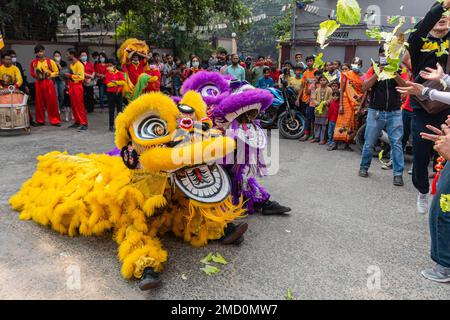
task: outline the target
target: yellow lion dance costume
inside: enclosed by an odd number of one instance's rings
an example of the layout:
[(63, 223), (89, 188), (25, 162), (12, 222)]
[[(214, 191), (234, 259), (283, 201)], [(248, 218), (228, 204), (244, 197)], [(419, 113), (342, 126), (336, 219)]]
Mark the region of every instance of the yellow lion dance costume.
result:
[[(20, 191), (9, 200), (15, 210), (21, 212), (20, 220), (33, 220), (41, 225), (48, 226), (65, 235), (101, 236), (110, 232), (119, 246), (118, 256), (122, 264), (121, 272), (124, 278), (143, 278), (140, 286), (143, 291), (159, 285), (159, 275), (168, 256), (157, 237), (170, 231), (195, 247), (204, 246), (210, 240), (216, 240), (221, 238), (227, 225), (244, 214), (243, 205), (233, 206), (230, 197), (230, 179), (215, 161), (234, 151), (235, 143), (233, 139), (221, 136), (209, 129), (211, 121), (206, 118), (206, 106), (198, 93), (188, 92), (178, 106), (167, 96), (160, 93), (152, 93), (142, 96), (129, 105), (116, 121), (116, 145), (122, 152), (122, 158), (103, 155), (84, 155), (71, 156), (66, 153), (54, 152), (38, 158), (39, 162), (37, 170), (31, 179), (25, 183)], [(202, 126), (191, 126), (200, 122)], [(132, 170), (127, 165), (137, 168)]]

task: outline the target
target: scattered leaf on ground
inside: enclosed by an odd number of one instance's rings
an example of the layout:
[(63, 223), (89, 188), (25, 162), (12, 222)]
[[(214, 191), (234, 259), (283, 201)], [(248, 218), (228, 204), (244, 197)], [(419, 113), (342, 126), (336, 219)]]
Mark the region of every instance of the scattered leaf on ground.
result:
[(225, 265), (229, 264), (228, 263), (225, 259), (221, 254), (218, 253), (214, 256), (213, 254), (212, 258), (213, 262)]
[(294, 300), (293, 296), (292, 291), (291, 289), (288, 289), (286, 297), (286, 300)]
[(213, 256), (211, 252), (199, 262), (202, 262), (200, 263), (206, 264), (208, 265), (212, 260), (213, 262)]
[(215, 267), (216, 266), (207, 265), (203, 268), (200, 269), (204, 272), (204, 273), (208, 275), (212, 275), (218, 273), (220, 271), (219, 268)]

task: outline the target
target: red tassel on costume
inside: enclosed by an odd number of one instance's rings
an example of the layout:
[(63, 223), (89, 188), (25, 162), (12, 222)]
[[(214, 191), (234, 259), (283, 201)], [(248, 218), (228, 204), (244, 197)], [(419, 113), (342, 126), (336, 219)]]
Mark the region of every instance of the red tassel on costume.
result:
[(437, 184), (440, 176), (440, 172), (437, 172), (437, 173), (433, 181), (431, 188), (431, 195), (433, 195), (433, 196), (437, 194)]
[(444, 169), (444, 165), (446, 161), (443, 157), (439, 157), (437, 160), (437, 163), (435, 167), (437, 173), (433, 181), (431, 188), (431, 193), (432, 195), (436, 195), (437, 193), (437, 185), (440, 175), (441, 171)]

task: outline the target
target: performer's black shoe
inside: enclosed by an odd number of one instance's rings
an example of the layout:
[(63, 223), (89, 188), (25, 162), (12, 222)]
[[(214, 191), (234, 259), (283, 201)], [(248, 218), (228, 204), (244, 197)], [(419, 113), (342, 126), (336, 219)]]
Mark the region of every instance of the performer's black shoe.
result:
[(32, 120), (31, 119), (30, 124), (32, 127), (37, 127), (38, 126), (36, 122)]
[(160, 273), (155, 272), (154, 270), (150, 268), (146, 268), (144, 271), (143, 276), (140, 282), (139, 281), (139, 286), (140, 290), (145, 291), (147, 291), (155, 288), (159, 286), (161, 283)]
[(231, 223), (229, 224), (228, 224), (224, 231), (224, 235), (219, 241), (224, 245), (230, 245), (234, 244), (237, 245), (241, 244), (244, 240), (243, 236), (246, 232), (248, 229), (248, 225), (247, 223), (243, 223), (236, 225), (232, 223)]
[(80, 126), (80, 124), (75, 123), (73, 124), (67, 128), (71, 129), (78, 129)]
[(43, 123), (35, 122), (35, 126), (34, 124), (35, 127), (40, 127), (45, 126), (45, 123)]
[(58, 124), (51, 124), (51, 126), (57, 127), (61, 127), (62, 126), (59, 122)]
[(288, 215), (288, 214), (291, 210), (291, 208), (280, 205), (278, 202), (268, 200), (263, 206), (262, 211), (262, 215), (268, 216), (273, 215)]
[(233, 245), (238, 246), (242, 244), (245, 240), (244, 236), (242, 236), (239, 238), (234, 242), (233, 241)]

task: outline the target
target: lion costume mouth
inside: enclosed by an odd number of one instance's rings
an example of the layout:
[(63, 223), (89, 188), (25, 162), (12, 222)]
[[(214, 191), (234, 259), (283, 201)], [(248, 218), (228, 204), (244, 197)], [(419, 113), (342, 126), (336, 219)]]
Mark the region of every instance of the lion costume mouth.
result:
[(204, 203), (219, 203), (225, 200), (231, 192), (231, 183), (228, 176), (222, 167), (212, 164), (214, 165), (202, 165), (189, 168), (180, 169), (173, 174), (173, 178), (176, 185), (182, 192), (186, 196), (191, 199)]

